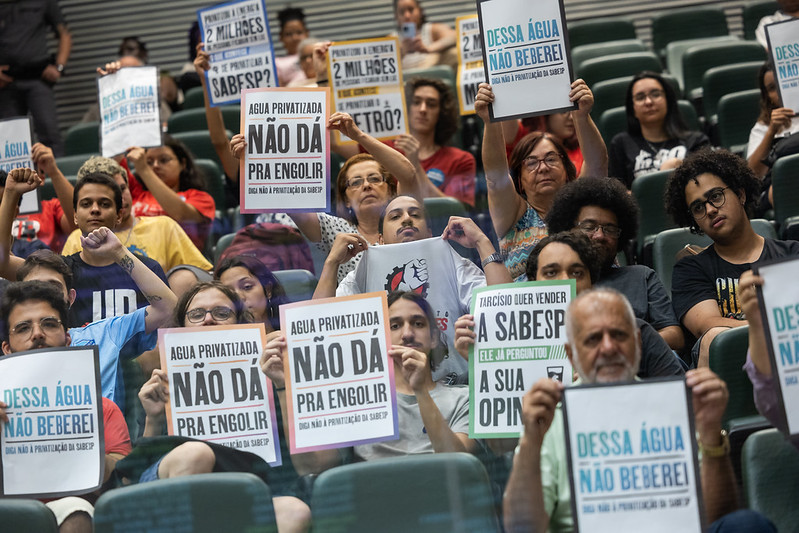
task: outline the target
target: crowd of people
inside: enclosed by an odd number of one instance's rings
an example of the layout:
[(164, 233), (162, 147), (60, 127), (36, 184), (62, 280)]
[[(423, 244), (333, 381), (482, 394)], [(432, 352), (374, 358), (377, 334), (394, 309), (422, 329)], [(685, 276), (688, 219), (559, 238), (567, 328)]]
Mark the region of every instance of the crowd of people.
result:
[[(3, 355), (45, 347), (98, 346), (105, 424), (105, 491), (119, 485), (218, 471), (253, 472), (269, 484), (280, 532), (307, 532), (312, 524), (309, 478), (342, 464), (415, 454), (463, 452), (511, 465), (504, 476), (492, 471), (492, 481), (505, 492), (496, 507), (507, 531), (572, 531), (574, 527), (561, 402), (564, 383), (544, 377), (521, 397), (523, 428), (519, 439), (474, 439), (469, 437), (469, 353), (477, 337), (470, 305), (475, 288), (537, 280), (575, 280), (577, 295), (566, 312), (566, 353), (575, 370), (574, 386), (683, 376), (690, 393), (701, 457), (701, 486), (707, 523), (716, 531), (777, 531), (765, 517), (742, 508), (722, 418), (732, 391), (709, 367), (710, 342), (728, 329), (749, 325), (749, 344), (745, 369), (754, 386), (754, 403), (771, 424), (781, 425), (781, 413), (755, 288), (768, 282), (751, 271), (760, 262), (799, 256), (799, 243), (760, 236), (749, 222), (774, 205), (769, 173), (777, 158), (791, 153), (790, 139), (799, 129), (795, 111), (781, 106), (773, 65), (765, 63), (760, 72), (761, 108), (744, 157), (713, 146), (705, 133), (689, 129), (679, 110), (677, 89), (659, 73), (644, 71), (632, 77), (626, 92), (627, 129), (606, 144), (592, 116), (595, 95), (582, 78), (567, 88), (574, 111), (523, 120), (491, 122), (488, 108), (497, 100), (490, 84), (480, 84), (474, 108), (485, 129), (477, 154), (450, 145), (461, 121), (454, 89), (438, 79), (415, 77), (405, 81), (409, 133), (383, 143), (365, 132), (348, 113), (334, 112), (327, 121), (332, 149), (345, 160), (335, 176), (333, 212), (270, 214), (254, 225), (280, 224), (298, 232), (321, 256), (313, 300), (388, 289), (389, 350), (398, 402), (399, 440), (290, 455), (286, 389), (287, 340), (279, 322), (280, 306), (295, 299), (257, 255), (270, 253), (272, 243), (211, 263), (212, 227), (218, 210), (238, 202), (239, 165), (248, 141), (240, 132), (227, 139), (221, 110), (204, 98), (208, 132), (224, 173), (228, 205), (216, 206), (193, 154), (184, 144), (166, 134), (160, 147), (132, 147), (116, 158), (88, 156), (72, 182), (58, 167), (63, 150), (52, 89), (68, 63), (72, 39), (55, 0), (49, 0), (40, 12), (23, 8), (20, 2), (0, 3), (0, 41), (0, 118), (31, 114), (37, 142), (32, 148), (33, 167), (0, 171), (0, 315)], [(273, 387), (283, 465), (273, 468), (253, 454), (204, 441), (167, 435), (166, 410), (171, 388), (156, 345), (158, 328), (262, 323), (268, 336), (258, 365)], [(664, 188), (664, 207), (677, 225), (708, 236), (711, 245), (676, 262), (670, 292), (653, 269), (631, 254), (643, 213), (630, 192), (634, 180), (658, 170), (673, 170)], [(301, 8), (289, 7), (278, 14), (285, 55), (276, 59), (280, 86), (325, 86), (327, 43), (312, 37)], [(455, 31), (446, 25), (427, 21), (420, 0), (393, 0), (404, 69), (454, 62)], [(477, 175), (486, 177), (487, 218), (450, 216), (437, 236), (425, 207), (425, 198), (453, 197), (475, 216)], [(91, 531), (94, 494), (48, 501), (62, 531)], [(96, 70), (100, 76), (149, 61), (146, 45), (136, 38), (124, 39), (117, 58)], [(203, 87), (211, 58), (193, 31), (191, 76), (161, 82), (177, 91), (191, 81)], [(22, 194), (41, 188), (48, 179), (56, 194), (36, 213), (18, 214)], [(372, 281), (386, 278), (376, 254), (401, 249), (404, 263), (387, 286)], [(133, 386), (122, 369), (131, 360), (140, 366), (146, 378)], [(51, 58), (43, 47), (48, 26), (59, 36), (58, 53)], [(778, 18), (797, 16), (796, 1), (782, 0)], [(332, 133), (336, 131), (356, 143), (335, 144)], [(11, 39), (8, 27), (30, 29)], [(0, 402), (0, 421), (8, 422), (5, 403)], [(174, 111), (178, 96), (163, 104)]]

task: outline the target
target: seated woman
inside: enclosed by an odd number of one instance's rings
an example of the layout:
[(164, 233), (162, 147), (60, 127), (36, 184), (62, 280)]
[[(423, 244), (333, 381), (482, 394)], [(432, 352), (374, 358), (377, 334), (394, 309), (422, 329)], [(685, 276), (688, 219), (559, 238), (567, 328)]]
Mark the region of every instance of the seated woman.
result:
[(127, 158), (132, 161), (137, 179), (130, 180), (129, 186), (133, 201), (132, 210), (134, 216), (148, 216), (167, 215), (178, 222), (198, 249), (203, 250), (215, 215), (215, 202), (206, 189), (205, 180), (195, 165), (193, 156), (186, 146), (177, 140), (165, 135), (163, 146), (146, 149), (135, 147), (128, 149)]
[[(799, 133), (799, 121), (794, 110), (783, 107), (776, 83), (773, 64), (766, 62), (759, 71), (759, 86), (761, 94), (760, 107), (760, 113), (756, 123), (751, 130), (747, 150), (747, 163), (759, 179), (767, 176), (774, 161), (770, 156), (774, 147), (783, 139)], [(773, 203), (770, 178), (764, 181), (764, 193), (759, 205), (760, 209), (765, 210), (771, 207)], [(778, 157), (775, 152), (774, 158)]]
[[(455, 49), (456, 33), (453, 29), (444, 24), (427, 22), (422, 8), (418, 0), (393, 0), (393, 6), (402, 48), (402, 69), (424, 68), (440, 64), (447, 64), (453, 67), (457, 66), (457, 53)], [(408, 28), (409, 23), (413, 25), (413, 34), (403, 31), (403, 27)]]
[[(557, 138), (548, 133), (536, 132), (530, 133), (518, 142), (508, 160), (505, 155), (505, 140), (501, 123), (489, 121), (488, 105), (495, 100), (490, 84), (481, 83), (476, 97), (475, 110), (485, 123), (482, 157), (488, 185), (489, 210), (506, 266), (516, 282), (526, 280), (525, 269), (530, 251), (537, 242), (547, 235), (544, 218), (550, 207), (555, 194), (566, 182), (577, 178), (578, 174), (565, 148)], [(572, 83), (569, 98), (580, 106), (573, 113), (575, 129), (585, 160), (579, 176), (607, 176), (607, 151), (600, 134), (590, 116), (590, 111), (593, 106), (593, 94), (581, 78)]]
[(619, 179), (630, 189), (633, 180), (642, 175), (662, 170), (672, 169), (679, 165), (686, 155), (711, 142), (704, 133), (689, 130), (680, 112), (677, 101), (677, 96), (671, 84), (667, 82), (657, 73), (645, 71), (634, 76), (627, 89), (625, 105), (627, 114), (627, 132), (618, 133), (612, 140), (609, 151), (610, 155), (610, 176)]
[[(260, 457), (247, 452), (184, 437), (164, 437), (166, 416), (165, 404), (169, 396), (168, 375), (157, 368), (138, 394), (146, 415), (143, 437), (162, 437), (140, 441), (125, 461), (117, 464), (120, 473), (132, 481), (144, 482), (196, 474), (225, 471), (232, 472), (251, 472), (263, 478), (270, 485), (279, 532), (306, 532), (310, 524), (310, 508), (297, 495), (298, 477), (293, 465), (280, 424), (279, 431), (283, 465), (270, 469)], [(199, 283), (180, 298), (175, 308), (174, 319), (177, 326), (208, 326), (247, 323), (252, 322), (250, 313), (236, 291), (219, 282)], [(275, 279), (272, 291), (282, 294), (282, 289)], [(267, 309), (252, 303), (263, 314)]]

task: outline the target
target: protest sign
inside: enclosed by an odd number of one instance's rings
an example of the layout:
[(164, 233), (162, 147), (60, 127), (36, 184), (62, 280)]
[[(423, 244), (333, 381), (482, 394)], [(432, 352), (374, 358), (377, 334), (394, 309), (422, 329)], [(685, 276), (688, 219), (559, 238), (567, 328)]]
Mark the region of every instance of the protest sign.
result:
[[(795, 282), (796, 269), (799, 264), (799, 259), (791, 258), (770, 262), (766, 262), (753, 266), (753, 271), (764, 278), (764, 285), (758, 288), (760, 309), (771, 359), (771, 365), (780, 406), (783, 417), (783, 432), (794, 438), (799, 437), (799, 289)], [(741, 287), (741, 291), (749, 289)]]
[(563, 392), (563, 415), (575, 530), (593, 532), (646, 531), (650, 533), (704, 532), (700, 481), (690, 394), (682, 377), (615, 385), (592, 385), (566, 388)]
[[(30, 117), (18, 117), (4, 120), (0, 120), (0, 169), (7, 173), (16, 168), (30, 168), (35, 169), (32, 159), (32, 129)], [(41, 208), (38, 189), (24, 194), (19, 207), (19, 214), (26, 214), (40, 212)], [(40, 178), (45, 179), (44, 174)]]
[(198, 10), (198, 19), (205, 51), (210, 54), (210, 68), (205, 74), (210, 106), (239, 103), (242, 90), (269, 87), (276, 87), (278, 83), (266, 6), (264, 0), (240, 0)]
[(0, 359), (0, 389), (9, 421), (3, 424), (0, 439), (0, 455), (2, 459), (2, 495), (32, 498), (47, 497), (53, 498), (90, 492), (100, 487), (104, 476), (104, 436), (98, 348), (94, 347), (49, 348), (7, 355)]
[(447, 343), (448, 353), (446, 359), (434, 361), (433, 380), (438, 381), (444, 379), (449, 383), (465, 383), (468, 376), (468, 362), (457, 353), (454, 342), (454, 322), (462, 315), (468, 312), (474, 288), (485, 286), (485, 277), (481, 270), (469, 261), (464, 259), (445, 241), (440, 238), (430, 238), (412, 242), (369, 247), (363, 254), (355, 273), (356, 293), (403, 290), (415, 292), (423, 296), (433, 309), (438, 327)]
[(187, 436), (246, 451), (259, 456), (272, 466), (281, 464), (278, 430), (271, 383), (260, 370), (259, 362), (265, 342), (264, 324), (233, 325), (158, 329), (161, 368), (168, 374), (170, 395), (166, 406), (169, 435)]
[(573, 110), (577, 107), (569, 100), (572, 72), (564, 10), (562, 0), (539, 0), (535, 2), (524, 0), (478, 0), (478, 11), (482, 40), (485, 77), (491, 85), (495, 96), (495, 101), (489, 107), (491, 120), (495, 121), (548, 114)]
[(799, 112), (799, 19), (791, 17), (791, 19), (771, 24), (765, 26), (769, 52), (774, 69), (775, 80), (777, 88), (783, 107)]
[(143, 66), (122, 68), (117, 72), (98, 78), (98, 87), (101, 122), (100, 129), (102, 156), (109, 157), (124, 153), (130, 146), (152, 147), (161, 146), (160, 104), (158, 89), (158, 71), (156, 67)]
[(474, 114), (474, 103), (479, 84), (485, 81), (485, 71), (483, 66), (482, 43), (480, 36), (479, 20), (476, 14), (456, 18), (456, 26), (458, 45), (458, 69), (456, 77), (460, 110), (461, 115)]
[[(360, 129), (381, 141), (389, 139), (408, 132), (403, 83), (400, 65), (400, 52), (399, 43), (396, 36), (378, 39), (347, 41), (333, 43), (328, 50), (328, 78), (332, 92), (335, 111), (349, 113)], [(337, 144), (350, 144), (355, 142), (335, 130)]]
[(329, 90), (325, 88), (273, 88), (245, 90), (242, 94), (242, 118), (241, 131), (246, 137), (246, 151), (240, 165), (241, 186), (240, 193), (241, 212), (246, 213), (308, 211), (324, 211), (330, 208), (330, 162), (329, 139), (326, 128), (329, 111)]
[(387, 299), (383, 292), (338, 298), (328, 298), (280, 306), (281, 330), (286, 336), (288, 356), (285, 361), (285, 370), (290, 431), (291, 454), (399, 439), (393, 360), (388, 357), (389, 337)]
[(566, 338), (565, 321), (566, 309), (576, 293), (575, 280), (530, 282), (491, 286), (474, 290), (471, 307), (475, 320), (476, 343), (470, 348), (469, 365), (470, 409), (470, 438), (494, 438), (517, 437), (523, 428), (521, 416), (523, 395), (539, 378), (548, 377), (570, 384), (572, 380), (572, 368), (565, 351)]

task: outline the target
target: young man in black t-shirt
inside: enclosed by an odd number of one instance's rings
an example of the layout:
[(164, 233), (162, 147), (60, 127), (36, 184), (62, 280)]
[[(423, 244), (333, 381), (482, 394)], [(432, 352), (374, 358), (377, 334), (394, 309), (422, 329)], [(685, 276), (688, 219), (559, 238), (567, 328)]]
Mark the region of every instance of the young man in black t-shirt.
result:
[(701, 253), (678, 261), (674, 268), (672, 280), (672, 300), (676, 314), (684, 326), (699, 339), (693, 349), (694, 363), (698, 366), (708, 366), (709, 346), (715, 336), (726, 329), (746, 325), (746, 319), (740, 306), (738, 294), (738, 280), (741, 274), (750, 269), (754, 263), (799, 254), (799, 241), (776, 241), (760, 236), (752, 229), (749, 218), (757, 199), (760, 184), (744, 160), (728, 152), (703, 149), (687, 158), (668, 180), (666, 194), (666, 208), (678, 225), (690, 227), (692, 231), (707, 234), (714, 243)]

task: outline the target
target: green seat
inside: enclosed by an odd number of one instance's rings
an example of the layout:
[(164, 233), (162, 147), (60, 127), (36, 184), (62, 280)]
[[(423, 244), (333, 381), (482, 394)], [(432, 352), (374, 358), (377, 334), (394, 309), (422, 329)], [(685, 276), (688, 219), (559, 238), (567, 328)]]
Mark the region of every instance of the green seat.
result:
[(447, 65), (437, 65), (432, 67), (409, 69), (404, 69), (402, 73), (403, 80), (407, 82), (413, 78), (431, 78), (440, 80), (447, 84), (449, 87), (454, 89), (455, 85), (455, 73), (451, 67)]
[[(192, 131), (206, 131), (208, 128), (206, 118), (206, 112), (204, 107), (186, 109), (172, 114), (168, 120), (168, 130), (170, 134), (179, 132)], [(240, 123), (240, 105), (233, 105), (231, 106), (221, 106), (217, 108), (221, 111), (225, 129), (232, 131), (239, 131), (241, 126)]]
[(274, 271), (273, 273), (284, 289), (290, 301), (295, 302), (310, 300), (316, 288), (318, 280), (310, 271), (301, 269), (286, 270)]
[(623, 39), (599, 43), (595, 43), (578, 46), (571, 49), (571, 55), (573, 68), (578, 69), (582, 62), (589, 59), (606, 56), (630, 52), (638, 52), (647, 50), (645, 45), (640, 39)]
[(55, 516), (43, 503), (37, 500), (2, 498), (0, 502), (0, 521), (3, 533), (27, 533), (31, 532), (44, 533), (57, 533), (58, 527)]
[(456, 216), (467, 217), (468, 215), (465, 207), (463, 203), (456, 199), (451, 197), (424, 198), (424, 208), (431, 225), (431, 230), (433, 235), (440, 235), (446, 227), (449, 220), (450, 216)]
[(674, 41), (697, 38), (702, 38), (727, 35), (729, 33), (725, 14), (722, 9), (710, 7), (694, 7), (690, 8), (664, 11), (652, 17), (652, 30), (653, 48), (660, 57), (665, 57), (666, 48), (668, 44)]
[(90, 157), (99, 155), (99, 151), (95, 153), (90, 153), (73, 155), (63, 156), (56, 159), (56, 163), (60, 171), (66, 176), (73, 175), (77, 175), (80, 168)]
[(204, 96), (203, 94), (204, 90), (201, 86), (199, 87), (194, 87), (189, 89), (184, 95), (183, 109), (200, 108), (204, 108)]
[[(594, 97), (594, 105), (591, 112), (592, 117), (597, 120), (601, 117), (603, 112), (609, 109), (617, 107), (624, 107), (627, 88), (629, 84), (632, 80), (634, 76), (625, 76), (623, 77), (599, 81), (591, 87)], [(669, 83), (674, 89), (679, 98), (681, 91), (679, 84), (675, 78), (669, 74), (665, 73), (660, 73), (664, 80)]]
[(750, 222), (753, 230), (759, 235), (763, 237), (773, 239), (777, 239), (778, 235), (775, 227), (771, 220), (764, 219), (761, 218), (757, 219), (751, 219)]
[[(606, 110), (600, 117), (598, 127), (607, 146), (616, 134), (627, 130), (627, 117), (625, 107), (619, 107)], [(678, 100), (678, 106), (681, 113), (686, 124), (690, 130), (699, 130), (701, 129), (695, 108), (691, 103), (685, 100)]]
[(748, 40), (755, 40), (755, 31), (761, 19), (766, 16), (774, 14), (779, 8), (778, 2), (771, 0), (753, 0), (744, 4), (742, 14), (744, 30), (744, 38)]
[(634, 24), (632, 20), (626, 17), (602, 17), (570, 22), (568, 25), (568, 31), (569, 43), (572, 50), (578, 47), (590, 44), (599, 43), (603, 43), (612, 39), (636, 39), (636, 34)]
[(757, 415), (758, 413), (754, 403), (752, 385), (746, 373), (742, 368), (745, 362), (748, 348), (748, 326), (743, 326), (724, 331), (716, 336), (711, 343), (709, 349), (709, 366), (727, 385), (729, 393), (729, 398), (726, 409), (722, 418), (722, 423), (726, 429), (731, 419)]
[[(40, 189), (40, 199), (45, 200), (57, 198), (57, 195), (51, 179), (47, 179), (44, 183)], [(77, 177), (75, 176), (66, 175), (67, 180), (71, 183), (73, 187), (77, 184)]]
[(652, 52), (645, 51), (618, 54), (585, 60), (581, 65), (579, 69), (575, 69), (576, 77), (582, 78), (590, 87), (600, 81), (627, 76), (631, 76), (645, 70), (660, 72), (662, 68), (660, 62)]
[(687, 50), (695, 46), (718, 42), (735, 41), (740, 41), (738, 37), (730, 35), (690, 39), (675, 41), (668, 44), (666, 48), (665, 65), (667, 71), (677, 78), (681, 87), (683, 84), (683, 67), (682, 60), (683, 56)]
[(65, 155), (72, 155), (92, 153), (100, 153), (100, 123), (95, 121), (95, 122), (78, 123), (69, 128), (66, 134), (65, 141)]
[(715, 124), (717, 120), (718, 103), (721, 97), (727, 94), (759, 88), (758, 74), (763, 62), (760, 60), (713, 67), (707, 70), (702, 79), (703, 94), (702, 105), (704, 115), (710, 123)]
[(768, 429), (752, 434), (744, 443), (742, 460), (744, 491), (749, 508), (761, 513), (773, 522), (778, 531), (796, 531), (796, 525), (799, 521), (799, 507), (796, 503), (797, 485), (799, 478), (799, 451), (776, 429)]
[(683, 56), (683, 93), (692, 100), (696, 100), (702, 96), (702, 83), (705, 72), (712, 67), (747, 62), (763, 62), (767, 57), (766, 52), (759, 43), (748, 41), (735, 41), (731, 42), (723, 42), (709, 43), (688, 49)]
[(671, 174), (672, 170), (664, 170), (640, 176), (633, 180), (631, 190), (633, 196), (640, 207), (639, 216), (639, 226), (637, 238), (638, 253), (639, 261), (643, 256), (644, 247), (650, 244), (661, 231), (676, 227), (666, 212), (663, 199), (667, 180)]
[(234, 233), (225, 234), (218, 239), (214, 247), (213, 252), (213, 262), (215, 266), (219, 264), (219, 261), (223, 253), (231, 244), (236, 235), (235, 231)]
[(794, 216), (799, 216), (799, 187), (797, 187), (797, 181), (799, 181), (799, 154), (785, 156), (777, 160), (772, 169), (772, 179), (775, 219), (780, 225), (784, 226), (787, 219)]
[(485, 469), (478, 459), (467, 453), (437, 453), (358, 463), (331, 469), (321, 474), (315, 482), (311, 503), (314, 530), (329, 533), (366, 533), (395, 531), (399, 532), (434, 533), (462, 531), (499, 532), (500, 528), (494, 508), (493, 495)]
[(213, 197), (217, 210), (221, 210), (225, 208), (226, 199), (224, 187), (224, 177), (222, 172), (216, 162), (210, 159), (194, 159), (195, 165), (202, 174), (205, 179), (208, 193)]
[[(184, 143), (189, 149), (195, 158), (206, 159), (212, 160), (217, 164), (219, 168), (222, 168), (222, 164), (211, 141), (210, 134), (207, 130), (202, 131), (195, 131), (179, 132), (172, 135), (172, 137)], [(233, 137), (230, 131), (226, 131), (227, 138)]]
[(667, 293), (671, 295), (672, 289), (672, 275), (673, 267), (676, 262), (676, 254), (687, 245), (691, 244), (705, 247), (713, 243), (711, 239), (705, 235), (698, 235), (693, 233), (687, 228), (676, 228), (662, 231), (655, 238), (653, 242), (653, 268), (658, 275)]
[(717, 110), (717, 144), (735, 153), (741, 153), (745, 151), (751, 129), (757, 120), (760, 110), (760, 93), (759, 89), (726, 94), (719, 99)]
[(161, 533), (175, 533), (187, 531), (198, 533), (236, 532), (243, 533), (271, 533), (277, 531), (270, 489), (261, 479), (250, 473), (215, 473), (194, 475), (155, 481), (112, 490), (105, 493), (99, 498), (95, 506), (94, 525), (96, 533), (115, 533), (149, 531), (157, 531)]

